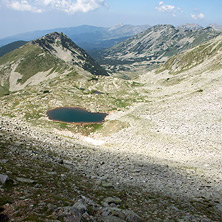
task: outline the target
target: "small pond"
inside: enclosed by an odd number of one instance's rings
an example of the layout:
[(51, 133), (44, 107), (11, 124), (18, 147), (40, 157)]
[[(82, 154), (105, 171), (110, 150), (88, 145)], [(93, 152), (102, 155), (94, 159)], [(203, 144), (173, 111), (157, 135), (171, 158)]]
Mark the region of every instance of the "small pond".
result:
[(81, 108), (77, 107), (62, 107), (60, 108), (56, 108), (48, 111), (47, 114), (48, 118), (51, 120), (64, 122), (71, 123), (94, 123), (102, 123), (107, 115), (106, 113), (93, 113)]

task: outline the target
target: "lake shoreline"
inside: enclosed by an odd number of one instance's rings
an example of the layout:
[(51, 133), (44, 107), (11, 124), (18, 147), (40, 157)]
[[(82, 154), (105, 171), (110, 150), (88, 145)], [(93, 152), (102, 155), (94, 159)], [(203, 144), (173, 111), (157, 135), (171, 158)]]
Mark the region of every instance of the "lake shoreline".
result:
[[(79, 125), (84, 125), (99, 124), (103, 124), (105, 122), (105, 118), (109, 115), (107, 113), (93, 112), (91, 112), (83, 108), (76, 106), (71, 107), (65, 106), (63, 107), (57, 107), (53, 109), (48, 110), (46, 113), (46, 114), (48, 118), (49, 119), (53, 121), (58, 122), (70, 124)], [(56, 111), (63, 110), (61, 109), (65, 110), (63, 109), (71, 110), (76, 111), (74, 110), (83, 111), (87, 116), (87, 114), (91, 115), (96, 114), (100, 114), (105, 117), (103, 117), (103, 121), (95, 121), (89, 122), (89, 121), (87, 122), (83, 121), (79, 122), (71, 121), (66, 121), (55, 119), (51, 116), (50, 115), (51, 112)], [(74, 113), (73, 115), (75, 115)]]

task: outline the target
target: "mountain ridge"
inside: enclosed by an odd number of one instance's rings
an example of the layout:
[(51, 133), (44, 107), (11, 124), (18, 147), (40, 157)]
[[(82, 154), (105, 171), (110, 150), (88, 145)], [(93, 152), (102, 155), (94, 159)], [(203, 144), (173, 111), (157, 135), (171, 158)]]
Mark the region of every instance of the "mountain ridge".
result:
[(68, 74), (73, 76), (73, 78), (81, 73), (84, 75), (108, 75), (106, 71), (102, 68), (82, 49), (70, 40), (67, 36), (62, 33), (55, 32), (33, 41), (29, 42), (21, 47), (5, 55), (0, 58), (0, 79), (1, 85), (0, 90), (0, 94), (4, 95), (9, 93), (9, 91), (14, 91), (22, 89), (28, 85), (37, 84), (48, 79)]
[(210, 27), (194, 30), (185, 29), (177, 28), (172, 25), (156, 25), (143, 32), (124, 41), (112, 47), (101, 52), (98, 57), (98, 61), (103, 65), (107, 67), (107, 69), (116, 72), (136, 70), (141, 68), (146, 69), (152, 69), (157, 67), (167, 61), (168, 58), (172, 56), (195, 46), (203, 42), (211, 39), (221, 34), (221, 32), (215, 31)]

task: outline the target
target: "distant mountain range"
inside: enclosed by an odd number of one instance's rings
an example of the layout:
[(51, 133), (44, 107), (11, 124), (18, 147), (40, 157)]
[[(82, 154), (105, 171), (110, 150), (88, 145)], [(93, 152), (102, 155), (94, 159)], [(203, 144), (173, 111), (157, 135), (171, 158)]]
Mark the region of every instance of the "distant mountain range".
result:
[(216, 37), (222, 33), (217, 31), (210, 27), (204, 28), (197, 26), (187, 26), (175, 27), (171, 25), (157, 25), (150, 28), (145, 31), (134, 36), (112, 47), (101, 52), (97, 55), (97, 59), (99, 63), (105, 66), (112, 72), (130, 71), (134, 71), (138, 69), (152, 69), (162, 64), (169, 58), (174, 55), (184, 51), (200, 44), (211, 39)]
[(86, 25), (74, 27), (66, 28), (59, 28), (47, 30), (41, 30), (25, 33), (20, 34), (0, 39), (0, 47), (18, 40), (29, 41), (39, 38), (49, 33), (54, 32), (61, 32), (68, 36), (69, 38), (81, 47), (85, 49), (85, 50), (102, 49), (113, 46), (113, 45), (122, 41), (127, 38), (137, 34), (145, 30), (151, 26), (147, 25), (143, 25), (137, 26), (120, 24), (120, 25), (115, 26), (107, 28), (103, 27), (90, 26)]
[[(98, 52), (105, 49), (109, 48), (125, 40), (146, 30), (152, 26), (148, 25), (139, 25), (137, 26), (120, 24), (118, 25), (106, 28), (104, 27), (89, 26), (87, 25), (80, 26), (67, 28), (60, 28), (45, 30), (39, 30), (31, 32), (25, 33), (20, 34), (0, 39), (0, 56), (18, 47), (21, 41), (29, 41), (34, 40), (52, 32), (61, 32), (66, 35), (79, 46), (85, 50), (93, 57), (96, 58), (98, 57)], [(188, 30), (197, 30), (204, 28), (198, 24), (191, 24), (187, 23), (176, 27), (177, 29)], [(215, 24), (211, 24), (210, 27), (217, 31), (222, 31), (222, 26)]]

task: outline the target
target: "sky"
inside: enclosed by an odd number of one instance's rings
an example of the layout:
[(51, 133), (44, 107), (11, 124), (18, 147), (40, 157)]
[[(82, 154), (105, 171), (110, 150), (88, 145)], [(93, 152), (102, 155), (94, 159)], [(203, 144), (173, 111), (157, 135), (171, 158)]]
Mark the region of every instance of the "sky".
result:
[(0, 0), (0, 38), (31, 31), (57, 28), (62, 27), (70, 27), (82, 25), (89, 25), (107, 27), (113, 26), (121, 23), (123, 24), (142, 25), (149, 24), (147, 25), (165, 24), (180, 25), (186, 23), (195, 23), (206, 26), (212, 23), (216, 23), (222, 26), (222, 0), (166, 0), (162, 1), (158, 0)]

